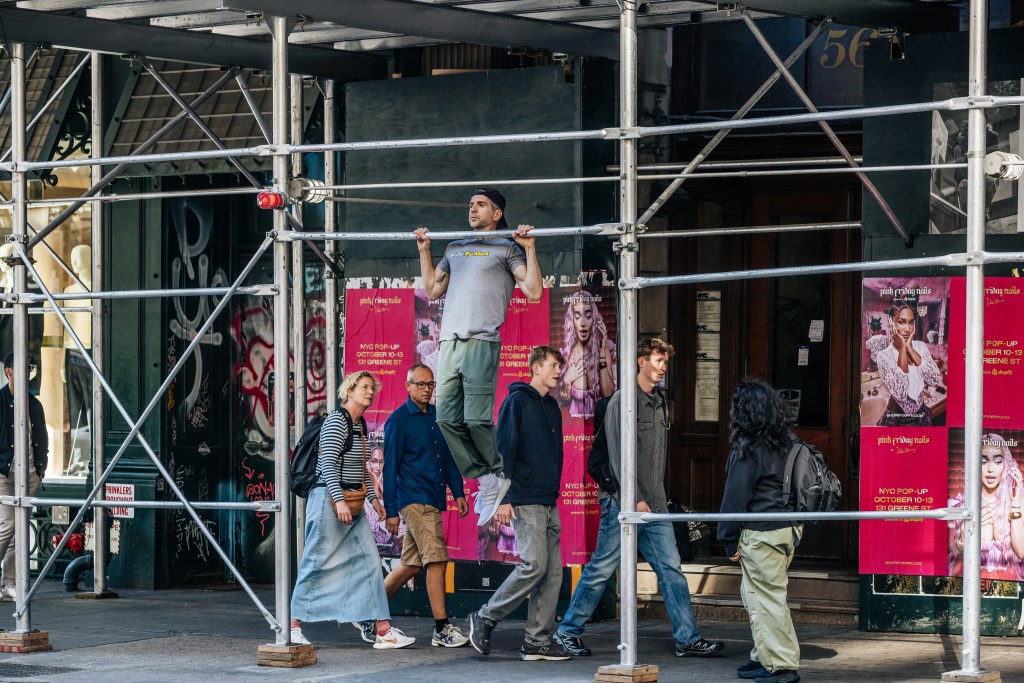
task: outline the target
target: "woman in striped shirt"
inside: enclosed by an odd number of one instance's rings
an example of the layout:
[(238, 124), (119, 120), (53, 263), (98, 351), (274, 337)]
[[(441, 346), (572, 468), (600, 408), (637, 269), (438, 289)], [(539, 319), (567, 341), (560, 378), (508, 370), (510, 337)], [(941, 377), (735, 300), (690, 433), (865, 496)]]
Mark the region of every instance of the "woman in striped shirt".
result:
[[(366, 625), (360, 629), (364, 639), (378, 649), (394, 649), (407, 647), (416, 641), (390, 625), (390, 616), (378, 552), (365, 514), (360, 512), (354, 516), (344, 497), (344, 490), (365, 490), (366, 500), (383, 519), (387, 515), (373, 488), (365, 463), (367, 452), (367, 428), (363, 413), (372, 403), (380, 384), (370, 372), (362, 371), (346, 375), (339, 390), (341, 408), (327, 417), (321, 430), (317, 470), (318, 479), (307, 499), (304, 549), (291, 602), (291, 643), (309, 644), (301, 630), (302, 622), (331, 620)], [(342, 452), (351, 431), (351, 446)]]

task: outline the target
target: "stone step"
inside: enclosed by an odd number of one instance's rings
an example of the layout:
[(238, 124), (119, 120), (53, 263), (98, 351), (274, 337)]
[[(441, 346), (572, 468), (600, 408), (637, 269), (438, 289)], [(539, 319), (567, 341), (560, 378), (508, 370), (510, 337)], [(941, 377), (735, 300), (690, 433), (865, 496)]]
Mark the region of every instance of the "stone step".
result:
[[(859, 576), (851, 571), (792, 569), (789, 573), (789, 595), (791, 600), (828, 600), (844, 602), (857, 602), (859, 598)], [(691, 595), (715, 595), (738, 596), (741, 578), (741, 571), (738, 565), (698, 564), (684, 564), (680, 567), (687, 579)], [(638, 568), (638, 595), (658, 594), (657, 577), (648, 563), (639, 563)]]
[[(833, 625), (849, 627), (856, 627), (858, 623), (859, 608), (857, 603), (813, 600), (789, 600), (792, 621), (796, 624)], [(747, 623), (749, 617), (739, 597), (697, 595), (691, 597), (695, 619), (699, 622), (717, 621)], [(667, 619), (668, 615), (661, 595), (638, 596), (638, 619)]]
[[(809, 564), (791, 567), (789, 574), (788, 600), (794, 623), (856, 626), (858, 622), (859, 602), (859, 576), (852, 567)], [(747, 622), (747, 615), (739, 595), (741, 571), (736, 563), (711, 562), (682, 564), (681, 568), (687, 578), (695, 614), (698, 619)], [(639, 563), (637, 581), (639, 610), (648, 618), (665, 618), (664, 602), (658, 590), (656, 576), (648, 563)]]

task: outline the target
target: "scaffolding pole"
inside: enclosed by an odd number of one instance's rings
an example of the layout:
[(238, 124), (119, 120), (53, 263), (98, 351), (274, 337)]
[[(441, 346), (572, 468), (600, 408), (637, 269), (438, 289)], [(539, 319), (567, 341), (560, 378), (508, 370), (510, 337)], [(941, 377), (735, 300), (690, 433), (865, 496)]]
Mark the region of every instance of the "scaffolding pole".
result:
[[(622, 436), (620, 501), (622, 512), (636, 511), (636, 474), (637, 426), (636, 422), (637, 380), (636, 352), (637, 346), (637, 291), (624, 289), (620, 294), (618, 321), (621, 355), (624, 360), (621, 380), (620, 427)], [(620, 666), (635, 667), (637, 663), (637, 529), (635, 525), (620, 525)], [(629, 279), (636, 276), (638, 255), (637, 224), (638, 199), (637, 194), (637, 138), (624, 138), (619, 142), (620, 164), (620, 219), (626, 228), (620, 239), (620, 276)], [(638, 52), (637, 39), (637, 0), (622, 0), (620, 17), (620, 104), (620, 126), (629, 130), (637, 125)]]
[[(274, 421), (275, 496), (280, 508), (275, 523), (275, 598), (277, 621), (280, 628), (276, 633), (275, 645), (290, 645), (290, 636), (291, 534), (291, 493), (289, 483), (290, 434), (289, 411), (289, 282), (289, 251), (287, 243), (277, 240), (274, 244), (274, 275), (277, 291), (274, 302), (274, 381), (273, 409)], [(272, 17), (268, 20), (272, 39), (273, 138), (276, 145), (287, 144), (289, 129), (288, 108), (289, 104), (288, 43), (289, 23), (284, 17)], [(273, 160), (273, 187), (278, 193), (287, 194), (288, 180), (288, 157), (277, 154)], [(274, 229), (279, 234), (289, 230), (287, 212), (278, 209), (274, 214)]]
[[(271, 156), (330, 151), (347, 152), (476, 145), (515, 144), (521, 143), (596, 140), (619, 141), (625, 138), (641, 138), (671, 135), (688, 135), (725, 129), (771, 128), (817, 122), (871, 118), (936, 111), (961, 111), (973, 109), (1024, 105), (1024, 96), (985, 96), (952, 98), (936, 101), (858, 108), (812, 113), (749, 118), (745, 119), (655, 126), (640, 126), (564, 132), (425, 138), (398, 140), (292, 145), (286, 143), (239, 148), (218, 149), (192, 152), (143, 154), (139, 151), (131, 155), (107, 157), (99, 159), (79, 159), (41, 162), (0, 163), (0, 171), (26, 171), (85, 166), (95, 164), (105, 165), (219, 159), (255, 156)], [(176, 124), (181, 120), (176, 118), (166, 125)], [(196, 108), (199, 104), (194, 101), (190, 106)]]
[[(293, 409), (294, 431), (297, 439), (306, 426), (307, 401), (306, 386), (305, 301), (305, 283), (304, 242), (296, 241), (291, 244), (292, 273), (291, 324), (293, 367)], [(303, 80), (300, 74), (290, 74), (290, 137), (292, 145), (301, 145), (303, 140)], [(304, 548), (305, 500), (296, 496), (294, 526), (295, 544), (297, 556), (301, 558)], [(290, 178), (304, 177), (302, 153), (296, 153), (291, 156)], [(293, 225), (301, 226), (303, 222), (303, 203), (297, 202), (291, 206)]]
[[(103, 156), (103, 78), (102, 69), (103, 59), (99, 52), (92, 52), (91, 58), (91, 155), (95, 158)], [(102, 385), (92, 376), (92, 419), (89, 426), (92, 443), (92, 471), (94, 480), (105, 468), (105, 403)], [(94, 509), (93, 591), (97, 596), (116, 595), (107, 591), (106, 579), (108, 546), (107, 513), (101, 506)], [(105, 259), (103, 251), (103, 208), (95, 204), (91, 209), (92, 282), (89, 288), (93, 294), (103, 289), (102, 279), (104, 274)], [(105, 336), (104, 329), (106, 306), (100, 301), (94, 301), (91, 325), (93, 360), (100, 372), (105, 372)], [(98, 185), (102, 175), (102, 166), (91, 166), (90, 179), (92, 185)], [(97, 501), (104, 501), (106, 488), (97, 491)]]
[[(964, 483), (965, 505), (971, 516), (963, 525), (964, 534), (962, 608), (962, 660), (960, 672), (943, 673), (943, 680), (970, 681), (983, 681), (980, 658), (981, 580), (981, 447), (983, 408), (984, 358), (984, 262), (967, 264), (966, 277), (965, 431), (965, 445)], [(986, 181), (984, 166), (986, 154), (986, 116), (982, 109), (972, 109), (968, 113), (967, 183), (968, 187), (966, 244), (969, 252), (983, 252), (985, 243)], [(988, 4), (986, 0), (971, 0), (969, 6), (969, 98), (982, 98), (985, 94), (987, 75)]]
[[(14, 377), (13, 388), (14, 410), (14, 456), (12, 470), (14, 474), (14, 491), (19, 496), (27, 496), (29, 492), (29, 472), (32, 465), (29, 461), (28, 366), (28, 315), (26, 303), (16, 303), (14, 307), (13, 326)], [(14, 43), (10, 46), (11, 82), (11, 121), (12, 157), (16, 162), (25, 160), (26, 150), (25, 102), (26, 84), (25, 44)], [(22, 507), (14, 511), (14, 543), (16, 551), (15, 568), (16, 602), (25, 604), (30, 576), (30, 509)], [(26, 173), (12, 173), (12, 196), (15, 204), (11, 239), (17, 251), (26, 240), (27, 222), (27, 184)], [(15, 295), (27, 291), (26, 268), (20, 265), (12, 268)], [(27, 633), (31, 631), (31, 613), (26, 606), (16, 616), (16, 633)]]
[[(328, 412), (337, 408), (338, 372), (339, 365), (338, 360), (339, 304), (338, 290), (339, 278), (331, 269), (325, 269), (325, 319), (326, 405)], [(329, 79), (323, 82), (324, 130), (324, 142), (331, 145), (336, 139), (335, 80)], [(327, 150), (324, 154), (324, 172), (325, 184), (332, 185), (338, 181), (337, 153)], [(332, 233), (337, 226), (337, 207), (330, 203), (324, 203), (324, 233)], [(325, 253), (330, 261), (337, 263), (337, 242), (328, 240), (325, 245)]]

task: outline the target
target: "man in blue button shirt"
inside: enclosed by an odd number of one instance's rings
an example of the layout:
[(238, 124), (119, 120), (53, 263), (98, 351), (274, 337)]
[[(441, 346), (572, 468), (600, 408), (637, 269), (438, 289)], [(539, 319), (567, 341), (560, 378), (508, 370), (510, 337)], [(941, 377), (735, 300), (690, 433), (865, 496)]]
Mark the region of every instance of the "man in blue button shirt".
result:
[(456, 502), (459, 518), (468, 513), (462, 477), (436, 420), (435, 407), (429, 403), (436, 385), (432, 371), (424, 364), (416, 364), (408, 371), (406, 387), (410, 397), (393, 412), (384, 427), (384, 505), (387, 512), (386, 527), (393, 534), (397, 534), (401, 517), (406, 522), (400, 565), (386, 577), (385, 586), (389, 598), (425, 567), (427, 593), (435, 621), (435, 627), (431, 643), (435, 647), (460, 647), (469, 642), (460, 630), (448, 621), (445, 602), (445, 572), (448, 559), (441, 514), (446, 508), (446, 484)]

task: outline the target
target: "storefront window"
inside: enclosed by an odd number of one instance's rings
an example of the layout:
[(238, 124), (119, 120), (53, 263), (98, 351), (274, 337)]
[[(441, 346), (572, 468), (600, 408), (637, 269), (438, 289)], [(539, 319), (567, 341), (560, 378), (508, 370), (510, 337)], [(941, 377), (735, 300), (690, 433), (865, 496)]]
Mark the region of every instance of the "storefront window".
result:
[[(88, 472), (91, 454), (92, 375), (83, 357), (55, 314), (41, 312), (49, 306), (35, 303), (29, 317), (29, 390), (41, 401), (46, 419), (49, 447), (48, 464), (45, 477), (48, 481), (83, 480)], [(81, 208), (31, 253), (44, 286), (52, 293), (76, 293), (91, 290), (91, 203)], [(89, 185), (89, 170), (84, 168), (55, 169), (56, 185), (30, 180), (29, 199), (56, 199), (79, 196)], [(0, 359), (13, 352), (12, 305), (3, 301), (0, 305)], [(44, 227), (66, 207), (62, 206), (30, 206), (27, 218), (31, 233)], [(65, 313), (86, 348), (91, 348), (91, 313), (85, 310)], [(13, 291), (12, 267), (0, 260), (0, 288), (5, 294)], [(12, 215), (9, 210), (0, 212), (0, 235), (9, 235), (12, 229)], [(91, 300), (67, 300), (61, 305), (68, 308), (88, 308)], [(13, 255), (13, 246), (4, 242), (0, 247), (0, 259)], [(29, 292), (41, 293), (40, 285), (29, 276)], [(10, 183), (0, 186), (5, 197), (10, 197)]]

